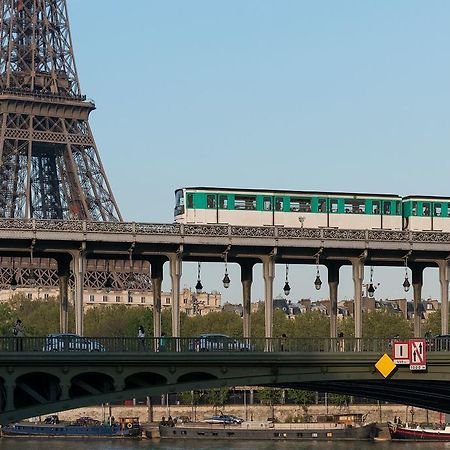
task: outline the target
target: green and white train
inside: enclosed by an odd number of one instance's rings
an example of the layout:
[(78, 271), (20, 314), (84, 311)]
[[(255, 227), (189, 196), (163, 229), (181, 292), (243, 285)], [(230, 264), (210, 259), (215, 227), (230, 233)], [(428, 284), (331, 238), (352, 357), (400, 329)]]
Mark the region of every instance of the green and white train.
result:
[(235, 189), (224, 188), (188, 187), (175, 190), (175, 221), (179, 223), (194, 224), (223, 224), (257, 226), (278, 226), (315, 228), (324, 227), (348, 229), (372, 229), (434, 231), (450, 231), (450, 197), (435, 197), (413, 196), (402, 197), (398, 195), (353, 193), (295, 191)]

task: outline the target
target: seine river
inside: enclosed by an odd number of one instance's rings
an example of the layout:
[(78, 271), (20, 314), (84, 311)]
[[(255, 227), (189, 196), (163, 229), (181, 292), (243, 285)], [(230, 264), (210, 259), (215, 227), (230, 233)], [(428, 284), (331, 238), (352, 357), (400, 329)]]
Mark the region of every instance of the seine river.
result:
[(0, 450), (154, 450), (274, 450), (391, 450), (423, 450), (450, 449), (450, 443), (439, 443), (383, 442), (278, 442), (252, 441), (209, 441), (205, 440), (197, 441), (180, 441), (174, 440), (154, 441), (146, 440), (136, 441), (84, 440), (69, 440), (43, 439), (35, 440), (19, 438), (0, 439)]

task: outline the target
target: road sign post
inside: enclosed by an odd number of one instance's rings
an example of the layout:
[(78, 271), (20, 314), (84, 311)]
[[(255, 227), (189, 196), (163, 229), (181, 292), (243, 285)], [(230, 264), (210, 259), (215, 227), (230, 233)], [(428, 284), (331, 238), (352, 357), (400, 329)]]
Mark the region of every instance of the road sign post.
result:
[(410, 371), (415, 371), (426, 370), (427, 366), (426, 341), (425, 339), (410, 339), (409, 342), (410, 367)]

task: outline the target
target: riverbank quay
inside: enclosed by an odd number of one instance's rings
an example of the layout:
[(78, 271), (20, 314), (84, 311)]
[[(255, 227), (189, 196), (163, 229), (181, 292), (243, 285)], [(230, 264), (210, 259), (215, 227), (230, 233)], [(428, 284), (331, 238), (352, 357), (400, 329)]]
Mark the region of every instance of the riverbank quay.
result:
[[(201, 422), (204, 418), (218, 413), (214, 407), (205, 405), (194, 407), (181, 405), (159, 406), (154, 406), (150, 408), (144, 405), (129, 406), (113, 405), (111, 407), (98, 405), (100, 406), (87, 407), (58, 412), (55, 412), (61, 420), (72, 421), (82, 417), (90, 417), (102, 421), (107, 420), (110, 408), (112, 416), (119, 417), (139, 417), (141, 424), (152, 422), (158, 423), (164, 418), (180, 416), (189, 416), (192, 421)], [(443, 415), (437, 412), (416, 408), (407, 407), (403, 405), (383, 404), (379, 405), (356, 404), (346, 407), (312, 405), (307, 408), (307, 415), (354, 413), (366, 414), (366, 421), (382, 424), (399, 417), (404, 422), (419, 422), (438, 423), (443, 420)], [(274, 416), (278, 422), (287, 422), (298, 421), (306, 414), (300, 405), (276, 405), (272, 408), (268, 406), (254, 405), (245, 407), (240, 405), (226, 405), (220, 409), (221, 413), (234, 415), (250, 421), (263, 421)]]

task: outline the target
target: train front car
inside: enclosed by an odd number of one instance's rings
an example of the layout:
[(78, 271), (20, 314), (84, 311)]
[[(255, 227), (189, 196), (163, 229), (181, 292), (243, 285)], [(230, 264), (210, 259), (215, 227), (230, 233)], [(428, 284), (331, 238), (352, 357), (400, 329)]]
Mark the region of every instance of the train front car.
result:
[(205, 224), (223, 224), (257, 226), (277, 226), (313, 228), (374, 229), (402, 229), (401, 197), (394, 195), (339, 193), (322, 193), (302, 191), (258, 191), (246, 189), (207, 188), (195, 187), (176, 190), (175, 221), (182, 223)]
[(403, 207), (404, 229), (415, 231), (441, 231), (450, 232), (450, 198), (446, 197), (427, 196), (408, 196), (403, 198)]

